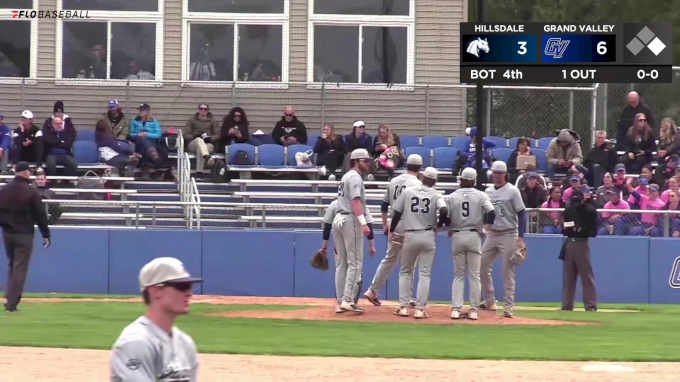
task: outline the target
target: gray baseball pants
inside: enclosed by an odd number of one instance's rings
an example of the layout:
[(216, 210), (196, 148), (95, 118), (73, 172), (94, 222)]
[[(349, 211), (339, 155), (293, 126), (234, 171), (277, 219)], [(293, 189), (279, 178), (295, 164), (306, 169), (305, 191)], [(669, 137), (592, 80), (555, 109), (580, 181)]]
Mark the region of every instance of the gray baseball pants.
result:
[(408, 307), (412, 293), (413, 273), (417, 262), (419, 277), (416, 294), (416, 308), (425, 309), (429, 298), (431, 269), (433, 263), (436, 246), (435, 242), (436, 234), (434, 230), (422, 230), (420, 231), (409, 231), (405, 232), (404, 244), (401, 255), (401, 265), (399, 275), (399, 301), (400, 307)]
[(336, 288), (336, 297), (339, 302), (344, 301), (353, 303), (356, 295), (359, 293), (359, 282), (361, 279), (363, 268), (364, 244), (364, 237), (362, 233), (362, 229), (355, 215), (337, 214), (333, 221), (332, 228), (336, 252), (335, 256), (336, 268), (335, 276)]
[(502, 259), (502, 269), (503, 283), (505, 291), (504, 302), (504, 310), (511, 313), (515, 303), (515, 266), (510, 261), (512, 254), (519, 249), (517, 245), (518, 233), (515, 231), (508, 231), (496, 233), (492, 232), (488, 234), (482, 248), (482, 254), (480, 274), (482, 290), (484, 298), (485, 305), (490, 306), (495, 303), (495, 296), (492, 278), (492, 272), (493, 264), (500, 255)]
[(454, 280), (452, 284), (452, 307), (459, 310), (463, 307), (464, 301), (465, 276), (467, 271), (469, 283), (469, 298), (471, 306), (471, 310), (478, 310), (481, 298), (480, 272), (482, 257), (481, 247), (482, 243), (479, 232), (475, 231), (460, 231), (454, 233), (452, 237), (452, 248), (454, 268)]
[[(381, 262), (378, 267), (370, 288), (374, 293), (378, 294), (385, 285), (386, 281), (391, 274), (397, 263), (399, 263), (400, 257), (403, 247), (403, 243), (395, 242), (388, 239), (386, 255)], [(413, 282), (414, 276), (412, 275), (411, 291), (409, 296), (413, 296)]]

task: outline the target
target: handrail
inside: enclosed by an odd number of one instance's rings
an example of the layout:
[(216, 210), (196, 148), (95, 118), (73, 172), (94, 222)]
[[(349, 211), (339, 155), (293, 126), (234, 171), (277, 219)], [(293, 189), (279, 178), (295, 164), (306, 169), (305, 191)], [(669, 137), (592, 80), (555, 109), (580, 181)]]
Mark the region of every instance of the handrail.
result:
[(191, 178), (191, 191), (192, 191), (190, 195), (192, 203), (196, 203), (192, 206), (193, 212), (192, 219), (195, 214), (196, 228), (200, 229), (201, 227), (200, 196), (195, 179), (196, 178)]

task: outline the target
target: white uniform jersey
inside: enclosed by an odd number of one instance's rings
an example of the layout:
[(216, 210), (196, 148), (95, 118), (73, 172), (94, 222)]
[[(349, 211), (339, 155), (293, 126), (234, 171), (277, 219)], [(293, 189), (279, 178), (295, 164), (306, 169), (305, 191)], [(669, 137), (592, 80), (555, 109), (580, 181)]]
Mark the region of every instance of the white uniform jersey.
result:
[[(406, 188), (411, 187), (422, 185), (422, 182), (416, 177), (410, 174), (406, 173), (398, 176), (394, 178), (390, 181), (386, 190), (382, 201), (387, 203), (393, 207), (399, 196)], [(400, 221), (396, 229), (396, 233), (403, 233), (403, 221)], [(389, 212), (393, 215), (393, 210)]]
[(494, 186), (487, 188), (486, 193), (489, 197), (495, 209), (496, 216), (491, 230), (498, 231), (518, 230), (518, 213), (526, 209), (520, 193), (519, 189), (510, 183), (506, 183), (503, 187), (497, 188)]
[(404, 231), (424, 230), (436, 226), (438, 221), (439, 209), (446, 206), (442, 196), (438, 191), (433, 188), (422, 185), (417, 186), (404, 189), (393, 206), (394, 210), (402, 213), (403, 227)]
[[(333, 220), (338, 212), (338, 200), (332, 201), (326, 210), (323, 218), (323, 222), (327, 224), (332, 224)], [(364, 214), (366, 219), (367, 224), (375, 223), (373, 217), (367, 205), (364, 210)]]
[(127, 382), (131, 381), (158, 382), (197, 382), (198, 359), (196, 346), (192, 338), (174, 326), (171, 335), (151, 322), (147, 317), (142, 316), (126, 327), (122, 332), (113, 347), (111, 359), (111, 382)]
[(482, 230), (484, 223), (484, 215), (489, 212), (495, 209), (489, 197), (483, 192), (473, 188), (462, 188), (445, 197), (445, 201), (449, 212), (449, 216), (451, 220), (450, 230), (459, 231)]
[(338, 188), (338, 212), (343, 212), (352, 213), (352, 200), (359, 197), (362, 205), (366, 207), (365, 190), (363, 179), (359, 173), (353, 169), (343, 175)]

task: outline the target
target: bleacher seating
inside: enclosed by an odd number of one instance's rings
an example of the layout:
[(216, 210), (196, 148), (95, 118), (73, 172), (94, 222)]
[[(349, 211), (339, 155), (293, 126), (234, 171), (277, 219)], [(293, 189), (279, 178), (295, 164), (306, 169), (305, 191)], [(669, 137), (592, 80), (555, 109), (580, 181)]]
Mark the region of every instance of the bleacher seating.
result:
[[(305, 166), (297, 166), (296, 154), (300, 152), (311, 152), (313, 148), (307, 145), (292, 145), (287, 147), (287, 165), (291, 167), (307, 167)], [(310, 158), (313, 164), (315, 159)]]
[(509, 159), (510, 156), (514, 150), (510, 148), (496, 148), (492, 150), (492, 153), (495, 159), (498, 160), (502, 161), (507, 163)]
[(503, 148), (508, 147), (508, 141), (506, 138), (494, 136), (488, 136), (483, 138), (495, 144), (497, 149), (498, 148)]
[(470, 144), (470, 137), (463, 136), (461, 137), (453, 137), (451, 140), (451, 145), (452, 147), (462, 151), (468, 149)]
[(458, 156), (459, 150), (452, 147), (438, 147), (433, 150), (433, 165), (437, 170), (442, 171), (452, 171), (453, 165)]
[(427, 148), (434, 149), (440, 147), (444, 147), (449, 146), (449, 138), (442, 136), (426, 136), (422, 137), (422, 146)]
[(77, 130), (76, 139), (76, 141), (89, 141), (94, 142), (95, 140), (95, 131), (93, 130)]
[(538, 139), (536, 147), (543, 150), (547, 150), (551, 141), (555, 138), (553, 137), (545, 137)]
[(274, 169), (281, 168), (285, 167), (284, 158), (284, 147), (280, 145), (274, 144), (265, 144), (258, 147), (259, 152), (258, 155), (258, 165), (268, 168)]
[(79, 164), (83, 164), (94, 165), (99, 164), (99, 152), (97, 144), (93, 141), (84, 140), (80, 140), (73, 143), (73, 154), (75, 159)]
[[(514, 137), (510, 139), (509, 140), (508, 147), (514, 150), (516, 149), (518, 140), (519, 140), (519, 137)], [(532, 138), (526, 138), (528, 139), (530, 144), (529, 146), (531, 147), (535, 147), (536, 143), (534, 139)]]
[(418, 146), (412, 147), (407, 147), (403, 150), (406, 157), (412, 154), (416, 154), (421, 156), (423, 161), (423, 167), (432, 166), (432, 149), (426, 147)]
[(421, 140), (421, 138), (417, 136), (406, 135), (400, 137), (401, 147), (405, 148), (406, 147), (420, 146)]

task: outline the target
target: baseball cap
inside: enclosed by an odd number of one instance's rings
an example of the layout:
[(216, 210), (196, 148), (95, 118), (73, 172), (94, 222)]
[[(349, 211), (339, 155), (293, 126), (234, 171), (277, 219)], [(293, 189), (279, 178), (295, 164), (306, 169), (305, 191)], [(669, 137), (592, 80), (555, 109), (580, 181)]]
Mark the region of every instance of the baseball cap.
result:
[(431, 179), (437, 180), (438, 178), (438, 171), (433, 167), (428, 167), (424, 170), (423, 175), (423, 176)]
[(142, 292), (147, 287), (166, 283), (202, 283), (204, 279), (200, 278), (191, 277), (180, 260), (169, 257), (161, 257), (153, 260), (144, 266), (141, 270), (139, 276), (140, 288)]
[(33, 114), (32, 112), (28, 110), (24, 110), (21, 114), (21, 117), (29, 119), (33, 119)]
[(21, 161), (15, 164), (14, 171), (18, 173), (19, 172), (21, 172), (26, 171), (30, 169), (30, 165), (26, 162), (25, 161)]
[(615, 171), (625, 171), (626, 169), (625, 165), (623, 164), (617, 164), (615, 167)]
[(494, 172), (507, 172), (507, 166), (505, 162), (499, 161), (494, 161), (491, 167), (491, 171)]
[(648, 190), (652, 192), (658, 192), (659, 190), (659, 186), (655, 184), (651, 184), (648, 186)]
[(356, 127), (365, 126), (365, 125), (364, 121), (360, 120), (359, 120), (355, 122), (354, 121), (353, 127)]
[(476, 136), (477, 134), (477, 128), (475, 127), (471, 127), (469, 131), (469, 135), (472, 136)]
[(578, 190), (577, 190), (573, 192), (570, 198), (571, 201), (574, 202), (582, 202), (584, 199), (584, 195), (582, 191)]
[(648, 185), (649, 183), (649, 179), (648, 179), (644, 177), (639, 177), (638, 180), (639, 180), (639, 184), (642, 185)]
[(149, 105), (150, 104), (144, 103), (143, 103), (138, 107), (136, 108), (141, 111), (142, 110), (149, 110), (151, 109)]
[(118, 107), (119, 105), (119, 103), (117, 99), (110, 99), (108, 102), (108, 107), (110, 108), (114, 107)]
[(476, 180), (477, 176), (477, 172), (474, 168), (468, 167), (462, 171), (460, 178), (463, 179), (472, 181)]
[(579, 181), (582, 179), (578, 176), (572, 176), (570, 179), (570, 181)]
[(536, 173), (530, 172), (532, 173), (527, 173), (526, 177), (528, 178), (526, 179), (532, 178), (536, 178), (538, 177), (537, 173)]
[(421, 165), (422, 167), (422, 158), (420, 155), (416, 154), (412, 154), (408, 156), (406, 163), (410, 165)]
[(350, 159), (370, 159), (370, 155), (368, 153), (366, 149), (354, 149), (356, 150), (352, 151)]

